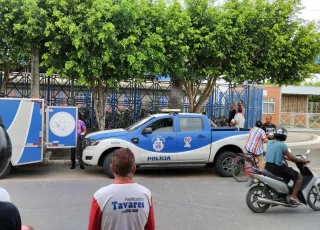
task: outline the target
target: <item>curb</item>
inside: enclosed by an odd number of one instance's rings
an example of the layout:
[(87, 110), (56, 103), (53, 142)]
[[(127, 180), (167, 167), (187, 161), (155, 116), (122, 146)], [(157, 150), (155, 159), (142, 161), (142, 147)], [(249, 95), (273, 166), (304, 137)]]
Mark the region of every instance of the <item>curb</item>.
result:
[(44, 159), (44, 161), (40, 163), (43, 165), (58, 165), (56, 164), (63, 165), (68, 165), (70, 164), (71, 166), (71, 161), (69, 160), (54, 160)]
[(309, 135), (313, 136), (314, 140), (309, 141), (297, 142), (291, 142), (285, 144), (289, 147), (291, 147), (303, 146), (310, 145), (319, 144), (320, 142), (320, 136), (315, 135), (311, 134)]

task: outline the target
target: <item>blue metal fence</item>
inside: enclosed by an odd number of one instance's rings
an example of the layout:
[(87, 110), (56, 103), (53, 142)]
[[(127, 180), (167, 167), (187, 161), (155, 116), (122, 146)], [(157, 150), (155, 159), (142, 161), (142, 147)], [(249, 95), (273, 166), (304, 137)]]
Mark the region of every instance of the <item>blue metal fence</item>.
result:
[[(125, 127), (147, 115), (159, 112), (161, 108), (165, 108), (169, 106), (170, 81), (164, 79), (157, 81), (151, 81), (139, 83), (132, 81), (119, 83), (117, 87), (109, 88), (106, 94), (107, 100), (106, 113), (106, 128), (110, 128)], [(210, 96), (207, 102), (203, 107), (201, 112), (205, 111), (209, 117), (220, 125), (225, 125), (227, 119), (231, 104), (243, 100), (245, 109), (246, 127), (253, 127), (256, 120), (261, 120), (262, 116), (262, 111), (263, 89), (252, 86), (246, 85), (234, 87), (227, 84), (217, 84), (213, 92)], [(61, 79), (58, 75), (48, 76), (41, 74), (40, 79), (40, 90), (41, 98), (45, 99), (48, 105), (70, 105), (81, 104), (80, 111), (87, 125), (92, 128), (96, 127), (91, 91), (87, 86), (76, 84), (76, 82), (68, 79)], [(6, 97), (30, 97), (31, 93), (30, 84), (30, 74), (26, 73), (13, 73), (14, 78), (9, 83), (6, 92)], [(183, 106), (184, 113), (189, 111), (189, 105), (186, 100)]]

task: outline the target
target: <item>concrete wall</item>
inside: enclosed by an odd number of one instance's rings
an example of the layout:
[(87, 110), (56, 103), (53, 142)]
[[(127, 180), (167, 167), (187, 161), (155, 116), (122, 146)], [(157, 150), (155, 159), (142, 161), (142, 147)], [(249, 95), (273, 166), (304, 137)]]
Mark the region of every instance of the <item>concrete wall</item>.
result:
[(262, 116), (262, 120), (264, 123), (267, 115), (271, 115), (272, 117), (272, 123), (276, 125), (278, 125), (280, 124), (281, 114), (281, 88), (276, 86), (271, 86), (268, 85), (264, 86), (258, 86), (262, 88), (263, 88), (264, 92), (263, 93), (263, 98), (266, 99), (274, 99), (274, 113), (263, 113)]

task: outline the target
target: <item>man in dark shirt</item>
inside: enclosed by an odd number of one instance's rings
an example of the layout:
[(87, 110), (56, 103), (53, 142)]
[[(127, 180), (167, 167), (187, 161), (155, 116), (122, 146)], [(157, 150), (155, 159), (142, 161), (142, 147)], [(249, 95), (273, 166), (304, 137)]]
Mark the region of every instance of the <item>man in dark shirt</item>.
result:
[(3, 230), (21, 230), (21, 219), (20, 214), (18, 210), (15, 205), (9, 202), (0, 202), (0, 229)]
[(228, 122), (229, 126), (231, 126), (231, 122), (234, 118), (236, 114), (235, 104), (231, 104), (231, 110), (229, 112)]
[(273, 135), (276, 129), (276, 127), (273, 123), (272, 125), (272, 117), (271, 115), (267, 115), (266, 118), (266, 123), (263, 124), (262, 128), (265, 132), (269, 140), (271, 140), (273, 137)]

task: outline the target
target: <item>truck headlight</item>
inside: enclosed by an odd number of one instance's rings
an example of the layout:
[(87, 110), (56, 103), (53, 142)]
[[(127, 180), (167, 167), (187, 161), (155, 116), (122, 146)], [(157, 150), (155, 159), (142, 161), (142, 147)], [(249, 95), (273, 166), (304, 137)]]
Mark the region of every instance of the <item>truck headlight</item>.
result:
[(85, 139), (85, 144), (86, 148), (88, 146), (95, 146), (99, 144), (99, 141), (95, 140)]

